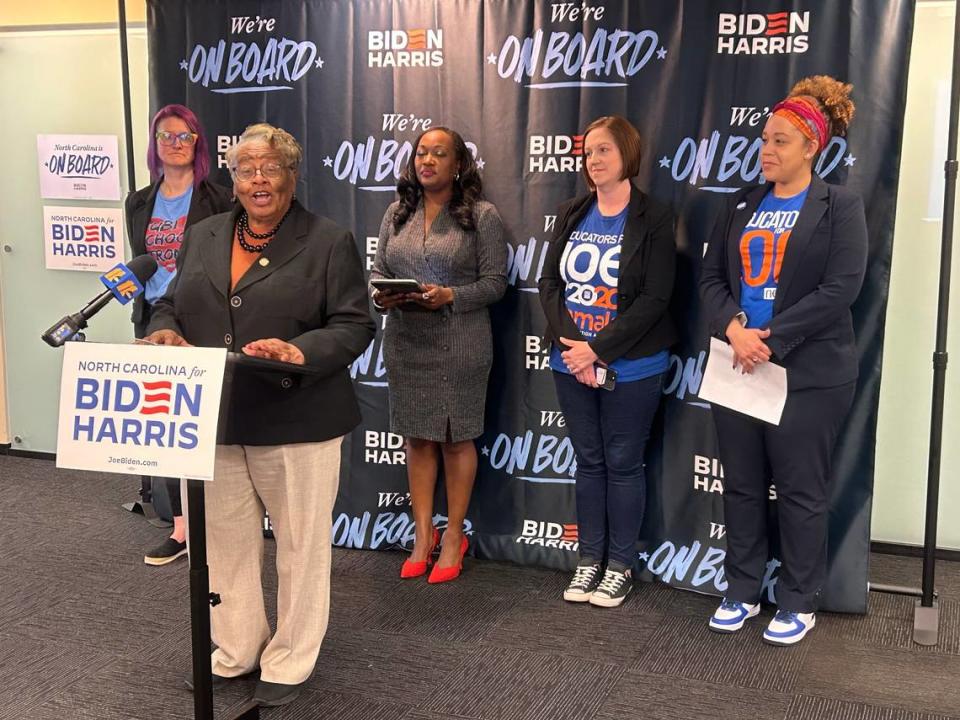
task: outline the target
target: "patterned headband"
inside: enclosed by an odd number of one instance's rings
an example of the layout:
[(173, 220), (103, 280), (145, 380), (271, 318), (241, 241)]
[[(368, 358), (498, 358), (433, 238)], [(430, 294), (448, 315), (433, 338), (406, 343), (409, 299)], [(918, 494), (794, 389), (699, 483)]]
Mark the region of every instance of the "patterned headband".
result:
[(812, 141), (817, 141), (821, 150), (825, 147), (829, 137), (828, 126), (825, 116), (813, 102), (802, 97), (793, 97), (780, 102), (773, 107), (773, 113), (786, 118), (806, 137)]

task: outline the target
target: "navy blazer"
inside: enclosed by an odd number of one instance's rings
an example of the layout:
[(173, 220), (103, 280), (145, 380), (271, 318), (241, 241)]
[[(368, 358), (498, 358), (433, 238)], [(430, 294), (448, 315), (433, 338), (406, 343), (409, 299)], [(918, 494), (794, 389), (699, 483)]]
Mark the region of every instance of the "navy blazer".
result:
[[(787, 369), (789, 390), (838, 386), (855, 380), (858, 375), (858, 359), (850, 307), (858, 296), (866, 270), (868, 244), (865, 214), (861, 197), (845, 187), (827, 184), (814, 174), (807, 196), (791, 234), (783, 260), (769, 328), (772, 334), (765, 341), (774, 354), (773, 360)], [(710, 333), (725, 341), (727, 324), (740, 312), (741, 273), (740, 238), (747, 223), (773, 184), (769, 184), (743, 189), (732, 196), (714, 228), (702, 263), (700, 289), (703, 308)]]
[[(669, 208), (631, 185), (631, 193), (621, 249), (619, 268), (616, 318), (603, 328), (588, 344), (602, 361), (609, 363), (621, 358), (635, 359), (652, 355), (669, 348), (676, 340), (676, 330), (668, 311), (676, 272), (675, 217)], [(553, 234), (538, 284), (541, 304), (547, 321), (546, 340), (559, 343), (560, 336), (585, 341), (566, 307), (566, 285), (560, 273), (562, 255), (570, 234), (587, 214), (596, 198), (595, 192), (565, 202), (559, 207)]]
[(187, 230), (177, 263), (177, 272), (164, 296), (155, 303), (148, 332), (171, 328), (195, 346), (222, 347), (239, 353), (244, 345), (257, 339), (278, 338), (297, 346), (303, 352), (306, 364), (322, 370), (320, 375), (288, 376), (240, 367), (234, 378), (225, 438), (225, 444), (272, 445), (329, 440), (351, 431), (361, 420), (348, 367), (373, 339), (375, 326), (369, 311), (362, 265), (352, 234), (326, 218), (311, 214), (294, 200), (293, 209), (272, 241), (232, 289), (230, 268), (234, 229), (241, 208), (206, 219)]
[[(156, 197), (161, 180), (128, 195), (124, 204), (124, 211), (128, 240), (134, 257), (147, 253), (145, 239), (147, 226), (153, 213)], [(204, 180), (195, 188), (192, 195), (185, 227), (189, 227), (199, 221), (216, 214), (229, 211), (233, 204), (231, 189)], [(134, 300), (132, 319), (135, 325), (139, 325), (149, 320), (149, 314), (142, 294)]]

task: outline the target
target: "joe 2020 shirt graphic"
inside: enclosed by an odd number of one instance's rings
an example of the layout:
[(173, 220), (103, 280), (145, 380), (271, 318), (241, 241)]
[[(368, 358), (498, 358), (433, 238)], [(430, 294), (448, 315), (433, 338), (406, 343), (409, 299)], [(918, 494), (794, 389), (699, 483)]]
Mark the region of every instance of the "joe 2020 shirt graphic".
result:
[(786, 198), (777, 198), (771, 190), (764, 198), (745, 227), (740, 239), (741, 273), (741, 309), (747, 314), (747, 327), (763, 329), (769, 325), (773, 315), (773, 308), (782, 264), (791, 233), (807, 195), (809, 187), (796, 195)]
[(563, 253), (560, 265), (561, 275), (566, 285), (566, 302), (568, 310), (580, 331), (587, 340), (591, 339), (616, 317), (619, 265), (627, 208), (614, 216), (603, 216), (595, 202), (589, 212), (570, 236)]
[[(629, 205), (616, 215), (603, 216), (595, 201), (590, 210), (569, 237), (560, 262), (560, 273), (566, 285), (566, 308), (586, 341), (594, 339), (598, 333), (617, 317), (620, 261), (623, 236)], [(639, 380), (665, 371), (669, 360), (668, 352), (664, 351), (651, 356), (629, 360), (622, 357), (610, 364), (618, 373), (618, 383)], [(563, 362), (559, 349), (554, 345), (550, 358), (550, 368), (556, 371), (570, 374)]]

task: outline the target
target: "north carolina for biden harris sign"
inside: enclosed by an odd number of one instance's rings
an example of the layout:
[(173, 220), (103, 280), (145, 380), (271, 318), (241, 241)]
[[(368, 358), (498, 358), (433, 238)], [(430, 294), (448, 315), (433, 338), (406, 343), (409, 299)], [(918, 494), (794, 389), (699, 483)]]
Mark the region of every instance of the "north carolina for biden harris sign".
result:
[(208, 480), (213, 477), (217, 425), (226, 354), (225, 349), (167, 347), (69, 342), (65, 346), (61, 385), (57, 457), (57, 467)]

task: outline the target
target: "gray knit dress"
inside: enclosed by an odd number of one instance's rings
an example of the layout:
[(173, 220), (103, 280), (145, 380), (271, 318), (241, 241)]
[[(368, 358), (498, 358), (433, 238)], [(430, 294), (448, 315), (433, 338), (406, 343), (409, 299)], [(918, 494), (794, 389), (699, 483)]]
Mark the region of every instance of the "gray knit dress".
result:
[(393, 228), (393, 218), (398, 202), (391, 204), (384, 216), (379, 235), (379, 242), (370, 278), (411, 278), (425, 284), (435, 284), (453, 288), (454, 302), (432, 311), (418, 307), (414, 310), (390, 309), (383, 334), (383, 349), (389, 387), (390, 430), (403, 436), (439, 442), (456, 442), (476, 438), (483, 433), (485, 397), (492, 360), (492, 338), (488, 306), (502, 297), (507, 285), (507, 252), (501, 220), (493, 204), (480, 200), (475, 206), (476, 232), (464, 232), (444, 207), (434, 220), (426, 238), (423, 203), (396, 233)]

